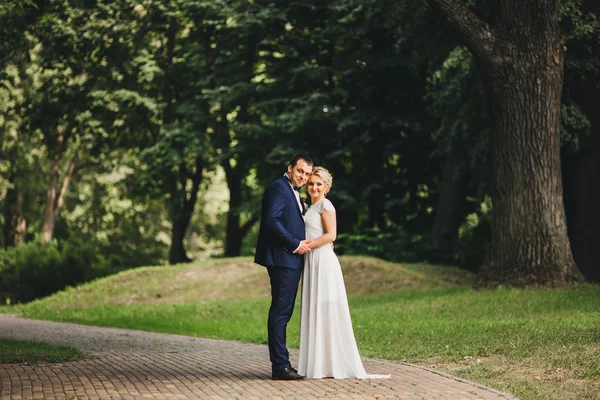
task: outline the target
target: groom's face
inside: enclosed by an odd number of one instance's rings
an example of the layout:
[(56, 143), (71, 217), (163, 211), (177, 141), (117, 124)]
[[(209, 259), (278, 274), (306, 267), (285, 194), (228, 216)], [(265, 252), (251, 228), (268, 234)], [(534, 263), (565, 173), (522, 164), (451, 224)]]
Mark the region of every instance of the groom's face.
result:
[(294, 186), (301, 187), (305, 185), (312, 171), (312, 165), (309, 165), (305, 160), (301, 159), (297, 161), (295, 166), (288, 165), (288, 174)]

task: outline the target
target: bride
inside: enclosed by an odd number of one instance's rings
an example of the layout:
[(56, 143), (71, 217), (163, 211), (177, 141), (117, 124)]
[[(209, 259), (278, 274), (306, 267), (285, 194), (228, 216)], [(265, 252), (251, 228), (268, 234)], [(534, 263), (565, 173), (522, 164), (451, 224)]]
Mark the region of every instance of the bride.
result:
[(389, 378), (389, 375), (368, 375), (365, 371), (358, 350), (354, 335), (340, 263), (330, 244), (336, 239), (336, 219), (334, 205), (325, 197), (332, 185), (332, 176), (324, 167), (315, 167), (307, 183), (307, 189), (311, 199), (311, 205), (305, 215), (306, 237), (311, 251), (305, 254), (301, 302), (300, 343), (298, 373), (312, 379), (327, 378), (359, 378), (363, 379)]

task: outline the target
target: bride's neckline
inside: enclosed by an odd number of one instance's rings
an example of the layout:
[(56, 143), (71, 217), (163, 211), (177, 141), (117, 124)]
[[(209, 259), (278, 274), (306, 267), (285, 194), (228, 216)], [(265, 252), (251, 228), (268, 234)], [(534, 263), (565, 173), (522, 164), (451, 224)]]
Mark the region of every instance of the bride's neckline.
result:
[(313, 203), (311, 203), (311, 206), (313, 206), (322, 201), (325, 199), (325, 196), (321, 197), (320, 199)]

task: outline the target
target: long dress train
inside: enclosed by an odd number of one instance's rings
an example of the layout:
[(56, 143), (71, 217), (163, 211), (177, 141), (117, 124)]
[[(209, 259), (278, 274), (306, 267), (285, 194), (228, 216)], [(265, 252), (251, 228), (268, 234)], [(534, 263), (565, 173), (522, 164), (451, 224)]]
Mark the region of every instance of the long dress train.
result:
[[(330, 377), (338, 379), (349, 378), (370, 379), (389, 378), (390, 375), (368, 375), (362, 364), (355, 339), (340, 263), (331, 246), (328, 244), (306, 253), (302, 282), (300, 341), (298, 372), (308, 378), (316, 379)], [(323, 198), (311, 206), (305, 216), (306, 236), (308, 240), (321, 236), (324, 232), (320, 214), (325, 210), (336, 211), (329, 199)]]

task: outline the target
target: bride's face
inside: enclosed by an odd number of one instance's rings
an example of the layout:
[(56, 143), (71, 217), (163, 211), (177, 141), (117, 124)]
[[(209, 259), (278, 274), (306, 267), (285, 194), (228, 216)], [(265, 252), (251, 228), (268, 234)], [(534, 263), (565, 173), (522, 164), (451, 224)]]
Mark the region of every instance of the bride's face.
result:
[(326, 191), (326, 185), (322, 178), (317, 175), (311, 175), (308, 181), (307, 186), (307, 190), (309, 194), (313, 200), (317, 200), (324, 196)]

